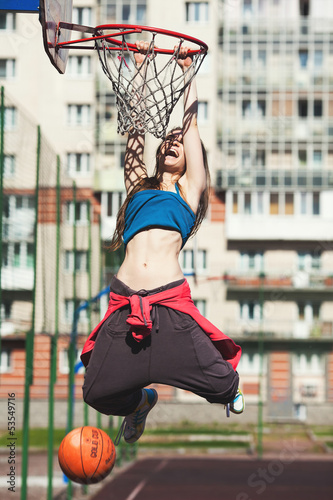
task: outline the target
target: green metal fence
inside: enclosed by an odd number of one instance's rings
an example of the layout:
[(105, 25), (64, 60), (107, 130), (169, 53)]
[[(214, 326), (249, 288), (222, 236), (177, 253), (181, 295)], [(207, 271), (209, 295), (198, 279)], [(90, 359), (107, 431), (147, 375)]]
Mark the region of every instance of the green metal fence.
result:
[[(25, 367), (21, 377), (21, 387), (15, 386), (23, 401), (21, 500), (28, 499), (29, 438), (31, 403), (36, 394), (36, 372), (48, 369), (44, 378), (49, 390), (39, 396), (48, 400), (48, 413), (44, 419), (49, 431), (48, 435), (47, 496), (48, 500), (53, 498), (53, 475), (55, 413), (59, 391), (64, 389), (64, 373), (59, 381), (59, 374), (61, 369), (60, 356), (67, 372), (67, 433), (75, 426), (75, 402), (81, 400), (81, 384), (77, 382), (78, 356), (86, 336), (104, 313), (99, 307), (102, 270), (99, 211), (95, 209), (91, 188), (77, 186), (67, 171), (64, 161), (56, 153), (45, 138), (40, 127), (32, 121), (2, 87), (1, 92), (0, 125), (0, 162), (1, 168), (0, 209), (1, 253), (0, 278), (1, 282), (0, 349), (5, 350), (7, 340), (23, 339), (25, 343)], [(42, 358), (36, 354), (36, 341), (39, 335), (49, 338), (49, 353)], [(129, 451), (118, 448), (118, 463), (129, 455)], [(84, 404), (83, 415), (83, 425), (89, 425), (88, 407)], [(4, 366), (1, 374), (5, 391), (9, 379)], [(101, 415), (97, 413), (90, 425), (102, 426)], [(67, 499), (72, 498), (73, 489), (70, 481), (67, 487)], [(111, 418), (108, 423), (111, 437), (116, 432)]]

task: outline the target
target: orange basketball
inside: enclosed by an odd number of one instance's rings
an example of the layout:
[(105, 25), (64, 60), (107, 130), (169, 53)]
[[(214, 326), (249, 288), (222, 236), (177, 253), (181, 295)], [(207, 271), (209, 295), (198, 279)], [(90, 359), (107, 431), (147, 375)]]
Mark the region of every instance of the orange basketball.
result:
[(116, 453), (114, 445), (109, 436), (103, 430), (90, 426), (83, 426), (85, 427), (76, 428), (67, 434), (60, 444), (58, 455), (59, 465), (66, 476), (73, 481), (82, 484), (91, 484), (99, 482), (107, 476), (111, 471), (114, 465), (116, 457)]

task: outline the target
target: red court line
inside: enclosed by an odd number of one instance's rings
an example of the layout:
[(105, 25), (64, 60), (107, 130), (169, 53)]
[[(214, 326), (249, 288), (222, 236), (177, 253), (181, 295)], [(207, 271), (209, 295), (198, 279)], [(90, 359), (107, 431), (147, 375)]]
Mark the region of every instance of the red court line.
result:
[(177, 457), (159, 458), (148, 458), (139, 460), (106, 484), (91, 500), (274, 500), (333, 500), (333, 461), (327, 460), (307, 461), (291, 454), (283, 454), (280, 458), (259, 461), (250, 459), (206, 458)]

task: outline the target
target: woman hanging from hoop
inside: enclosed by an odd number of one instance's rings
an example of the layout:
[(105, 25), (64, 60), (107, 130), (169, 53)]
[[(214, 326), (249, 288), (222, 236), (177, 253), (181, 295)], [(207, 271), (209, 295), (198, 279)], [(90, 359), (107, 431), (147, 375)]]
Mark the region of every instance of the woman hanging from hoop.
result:
[[(114, 251), (124, 241), (126, 248), (125, 258), (117, 274), (111, 281), (109, 307), (105, 317), (88, 338), (81, 355), (82, 360), (87, 368), (83, 390), (84, 401), (100, 412), (109, 415), (125, 416), (122, 428), (126, 442), (132, 443), (138, 440), (144, 431), (147, 414), (157, 402), (158, 396), (155, 389), (145, 389), (152, 383), (166, 384), (190, 391), (204, 398), (211, 403), (230, 404), (231, 412), (240, 413), (244, 410), (244, 398), (238, 387), (239, 379), (236, 369), (242, 350), (200, 314), (191, 299), (190, 290), (179, 265), (179, 253), (189, 237), (196, 232), (207, 210), (209, 175), (205, 150), (200, 139), (197, 123), (197, 93), (194, 79), (185, 91), (183, 127), (172, 130), (158, 148), (154, 175), (149, 178), (143, 158), (145, 137), (137, 132), (129, 134), (125, 159), (125, 185), (128, 196), (118, 215), (116, 230), (111, 246)], [(177, 62), (184, 72), (193, 61), (187, 56), (188, 48), (181, 47)], [(134, 55), (138, 67), (148, 51), (148, 43), (136, 42), (139, 52)]]

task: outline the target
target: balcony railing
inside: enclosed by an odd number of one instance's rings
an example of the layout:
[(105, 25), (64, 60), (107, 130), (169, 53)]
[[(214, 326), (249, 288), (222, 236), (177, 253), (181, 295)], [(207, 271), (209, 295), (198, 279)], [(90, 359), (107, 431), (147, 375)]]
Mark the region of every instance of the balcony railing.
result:
[(293, 191), (296, 189), (333, 189), (333, 171), (325, 170), (273, 170), (251, 169), (240, 169), (236, 170), (218, 170), (216, 176), (216, 189), (223, 189), (246, 188), (270, 188), (275, 190), (280, 189)]
[(2, 290), (24, 290), (28, 291), (33, 289), (34, 281), (34, 268), (25, 268), (9, 266), (7, 267), (3, 267), (2, 272)]
[(261, 334), (264, 340), (281, 340), (304, 339), (333, 339), (333, 321), (315, 321), (311, 322), (303, 321), (275, 321), (271, 319), (263, 319), (262, 321), (253, 319), (244, 320), (240, 319), (237, 321), (226, 321), (223, 326), (223, 331), (232, 338), (240, 338), (246, 340), (257, 340)]
[(268, 273), (261, 277), (259, 276), (259, 272), (255, 274), (254, 272), (243, 273), (225, 272), (223, 276), (224, 281), (228, 287), (239, 288), (257, 288), (261, 287), (274, 288), (298, 288), (329, 289), (333, 290), (333, 276), (319, 272), (312, 271), (310, 272), (300, 270), (293, 273), (282, 272), (279, 274), (272, 274)]

